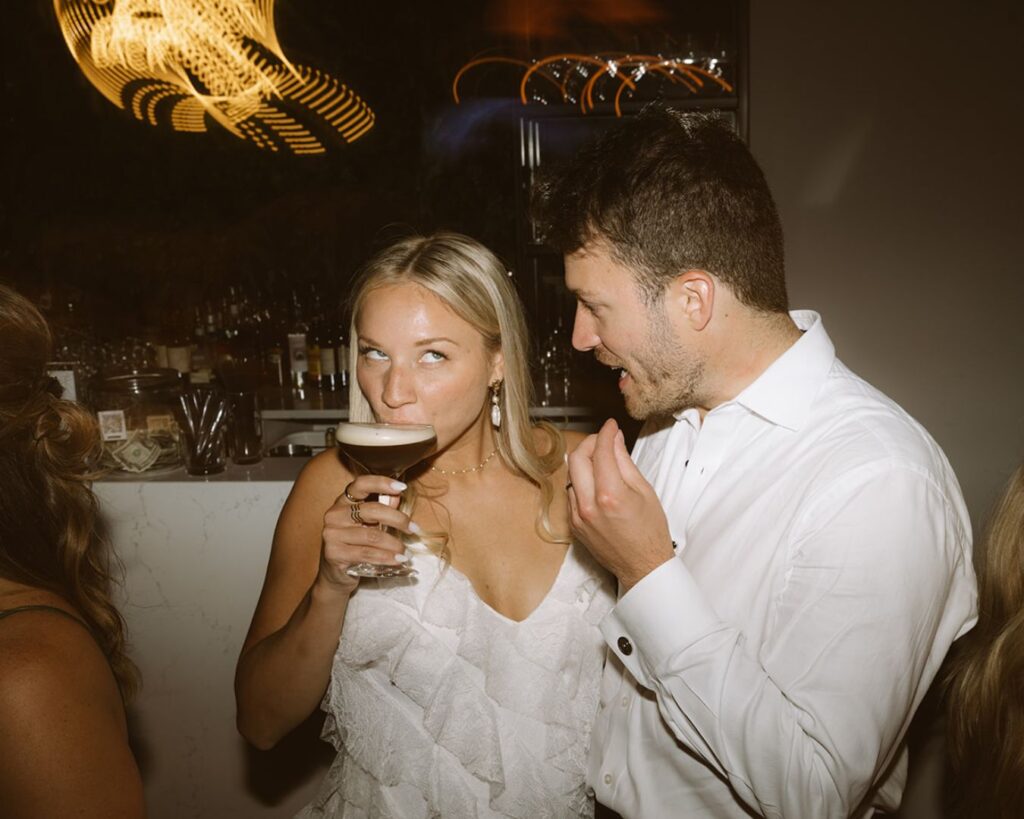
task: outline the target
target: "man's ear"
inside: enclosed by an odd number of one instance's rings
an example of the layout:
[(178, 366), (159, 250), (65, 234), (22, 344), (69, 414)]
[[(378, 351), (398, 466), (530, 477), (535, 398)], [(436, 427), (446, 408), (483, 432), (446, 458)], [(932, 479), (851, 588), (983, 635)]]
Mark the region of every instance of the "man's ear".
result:
[(710, 274), (700, 269), (691, 269), (680, 274), (669, 284), (666, 294), (666, 308), (675, 321), (683, 323), (690, 329), (697, 332), (702, 331), (709, 323), (713, 314), (716, 289), (716, 279)]

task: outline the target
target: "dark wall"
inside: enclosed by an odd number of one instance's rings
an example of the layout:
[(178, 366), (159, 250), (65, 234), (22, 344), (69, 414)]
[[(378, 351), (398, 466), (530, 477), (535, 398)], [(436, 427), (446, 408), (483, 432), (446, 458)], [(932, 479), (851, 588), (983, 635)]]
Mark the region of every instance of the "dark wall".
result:
[(185, 290), (277, 272), (295, 278), (347, 278), (387, 229), (432, 229), (435, 216), (418, 195), (423, 149), (433, 115), (448, 102), (448, 83), (469, 47), (465, 39), (480, 26), (472, 2), (448, 3), (424, 15), (413, 0), (347, 5), (328, 0), (286, 0), (276, 4), (275, 22), (284, 53), (294, 62), (321, 69), (348, 85), (374, 108), (378, 122), (368, 135), (349, 146), (337, 139), (326, 156), (298, 157), (258, 150), (215, 125), (202, 136), (144, 125), (105, 99), (80, 72), (64, 42), (50, 0), (31, 0), (13, 5), (4, 21), (4, 204), (0, 275), (77, 282), (91, 290), (142, 299), (165, 287), (164, 300), (185, 296)]
[(850, 367), (892, 396), (927, 427), (945, 450), (960, 479), (977, 530), (1016, 463), (1024, 458), (1024, 269), (1020, 244), (1024, 219), (1024, 113), (1017, 60), (1024, 39), (1021, 6), (1010, 1), (820, 3), (809, 0), (778, 0), (751, 4), (751, 144), (775, 192), (786, 230), (791, 302), (821, 312), (840, 355)]
[[(807, 0), (751, 3), (750, 141), (775, 191), (786, 228), (792, 303), (820, 310), (845, 362), (898, 400), (928, 427), (950, 455), (977, 525), (1024, 449), (1024, 296), (1019, 249), (1022, 216), (1022, 104), (1014, 61), (1024, 39), (1020, 12), (1012, 0), (823, 3)], [(289, 57), (335, 74), (375, 106), (379, 123), (366, 139), (321, 158), (270, 157), (217, 130), (204, 138), (149, 128), (103, 99), (82, 76), (61, 39), (50, 0), (13, 3), (3, 26), (3, 212), (0, 221), (0, 277), (80, 281), (121, 309), (159, 293), (158, 306), (214, 283), (271, 273), (345, 280), (374, 244), (395, 230), (449, 226), (475, 233), (508, 257), (512, 253), (507, 192), (513, 170), (497, 164), (471, 117), (442, 119), (451, 77), (462, 61), (486, 47), (512, 48), (484, 26), (484, 4), (468, 0), (424, 6), (414, 0), (344, 6), (335, 0), (280, 0), (276, 13), (280, 39)], [(469, 171), (452, 147), (478, 161)]]

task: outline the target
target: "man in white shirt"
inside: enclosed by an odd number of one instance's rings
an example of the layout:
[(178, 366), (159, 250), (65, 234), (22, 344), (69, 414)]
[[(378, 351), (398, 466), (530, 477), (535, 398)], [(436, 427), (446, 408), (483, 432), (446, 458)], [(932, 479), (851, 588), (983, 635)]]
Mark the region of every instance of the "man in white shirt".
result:
[(787, 309), (780, 221), (763, 175), (741, 139), (716, 118), (650, 108), (599, 138), (540, 189), (538, 219), (549, 243), (566, 253), (566, 285), (578, 298), (572, 344), (621, 371), (619, 385), (630, 415), (645, 421), (631, 460), (614, 420), (584, 442), (570, 458), (569, 498), (575, 533), (620, 581), (620, 600), (600, 626), (610, 647), (588, 771), (599, 808), (630, 817), (861, 817), (898, 808), (906, 772), (905, 732), (951, 643), (974, 624), (976, 601), (969, 520), (955, 476), (939, 447), (912, 417), (841, 364), (818, 314)]

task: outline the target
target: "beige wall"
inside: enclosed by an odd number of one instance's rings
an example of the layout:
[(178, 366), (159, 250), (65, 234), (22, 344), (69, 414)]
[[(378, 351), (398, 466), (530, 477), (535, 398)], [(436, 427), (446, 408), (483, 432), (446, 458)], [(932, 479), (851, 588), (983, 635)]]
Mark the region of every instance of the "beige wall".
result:
[(1024, 230), (1024, 97), (1015, 60), (1024, 38), (1021, 10), (1009, 0), (975, 2), (870, 1), (835, 4), (801, 0), (753, 0), (751, 11), (751, 144), (775, 193), (786, 230), (791, 303), (821, 311), (843, 361), (894, 398), (923, 423), (944, 448), (961, 481), (977, 531), (998, 491), (1024, 453), (1024, 266), (1020, 247)]

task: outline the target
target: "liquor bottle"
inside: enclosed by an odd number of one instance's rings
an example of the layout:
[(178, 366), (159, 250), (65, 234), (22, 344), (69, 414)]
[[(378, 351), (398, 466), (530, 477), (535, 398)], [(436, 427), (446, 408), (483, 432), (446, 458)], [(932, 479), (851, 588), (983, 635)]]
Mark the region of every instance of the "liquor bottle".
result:
[(320, 339), (321, 327), (320, 321), (315, 318), (310, 325), (310, 329), (307, 335), (308, 382), (311, 387), (323, 388), (321, 365), (321, 343)]
[(235, 329), (232, 323), (229, 300), (226, 295), (211, 301), (211, 308), (209, 313), (212, 323), (208, 322), (207, 330), (208, 338), (208, 344), (211, 350), (210, 364), (214, 371), (221, 371), (231, 356), (231, 342)]
[(305, 320), (301, 302), (297, 291), (292, 290), (291, 319), (288, 326), (287, 338), (291, 387), (301, 393), (309, 386), (307, 341), (308, 325)]
[(227, 341), (229, 353), (226, 357), (222, 358), (218, 374), (224, 386), (231, 391), (255, 391), (259, 386), (262, 363), (257, 351), (256, 326), (250, 317), (242, 315)]
[(321, 390), (334, 391), (340, 388), (338, 376), (337, 353), (337, 340), (329, 322), (325, 321), (320, 324), (321, 330), (319, 340), (321, 383)]
[(284, 331), (279, 322), (274, 322), (268, 314), (265, 324), (265, 335), (263, 347), (264, 375), (264, 382), (270, 386), (284, 387), (286, 383), (286, 363), (287, 359), (286, 346), (282, 340)]
[[(197, 304), (195, 311), (193, 324), (191, 328), (189, 344), (190, 350), (188, 373), (188, 379), (194, 384), (209, 384), (213, 376), (213, 351), (207, 329), (205, 314)], [(168, 356), (170, 356), (170, 348), (168, 348)]]
[(184, 311), (176, 311), (173, 317), (169, 335), (168, 334), (166, 351), (168, 367), (176, 370), (187, 378), (191, 378), (193, 367), (193, 358), (195, 343), (195, 337), (194, 328), (189, 327), (188, 314)]
[[(224, 327), (230, 331), (238, 327), (242, 318), (242, 303), (241, 288), (234, 285), (229, 285), (228, 292), (222, 299), (222, 307), (221, 312), (224, 319)], [(229, 337), (234, 334), (229, 332)]]
[(340, 324), (337, 332), (336, 345), (337, 377), (336, 376), (337, 388), (341, 390), (347, 390), (350, 376), (349, 369), (349, 349), (343, 327), (344, 326)]
[(323, 319), (319, 292), (315, 283), (311, 283), (310, 287), (309, 304), (310, 330), (307, 336), (308, 381), (312, 387), (322, 387), (321, 377), (320, 335)]

